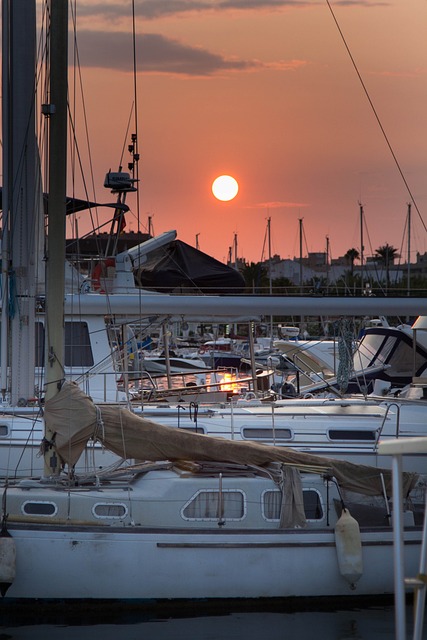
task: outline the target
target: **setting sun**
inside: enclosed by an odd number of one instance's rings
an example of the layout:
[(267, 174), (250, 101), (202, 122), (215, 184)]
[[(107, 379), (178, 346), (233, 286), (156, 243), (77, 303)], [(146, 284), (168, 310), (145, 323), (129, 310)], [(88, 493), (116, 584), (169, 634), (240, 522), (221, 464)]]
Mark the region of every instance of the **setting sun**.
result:
[(215, 179), (212, 185), (212, 191), (214, 196), (218, 199), (222, 201), (230, 201), (237, 195), (239, 188), (237, 181), (232, 176), (226, 175), (222, 175)]

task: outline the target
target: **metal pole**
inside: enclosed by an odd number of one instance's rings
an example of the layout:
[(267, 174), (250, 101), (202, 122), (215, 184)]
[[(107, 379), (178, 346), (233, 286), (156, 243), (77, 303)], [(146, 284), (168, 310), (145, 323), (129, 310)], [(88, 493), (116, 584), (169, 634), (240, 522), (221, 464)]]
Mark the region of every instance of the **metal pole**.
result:
[(251, 367), (253, 382), (253, 391), (256, 393), (258, 390), (257, 378), (256, 373), (256, 367), (254, 349), (254, 344), (253, 329), (251, 321), (249, 324), (249, 341), (250, 355)]
[[(426, 585), (425, 580), (422, 585), (417, 588), (415, 594), (415, 604), (414, 606), (415, 612), (414, 631), (413, 640), (422, 640), (423, 623), (427, 585)], [(426, 495), (426, 501), (424, 514), (423, 535), (420, 557), (419, 572), (419, 576), (426, 576), (427, 572), (427, 493)]]
[(395, 636), (396, 640), (406, 640), (406, 634), (405, 588), (404, 579), (404, 552), (403, 523), (402, 504), (403, 504), (401, 475), (402, 473), (402, 456), (399, 454), (395, 454), (392, 459), (393, 510), (392, 519), (393, 523), (394, 539), (394, 546), (393, 550), (395, 571), (394, 576), (395, 598)]
[(364, 218), (364, 214), (363, 207), (361, 203), (359, 203), (360, 209), (360, 242), (361, 248), (360, 252), (361, 272), (361, 290), (363, 295), (364, 284), (363, 279), (364, 254), (364, 239), (363, 234)]
[[(49, 171), (47, 280), (47, 293), (48, 299), (46, 319), (47, 324), (46, 357), (46, 401), (57, 394), (64, 375), (63, 367), (64, 359), (64, 300), (65, 252), (66, 188), (67, 137), (67, 84), (68, 62), (68, 0), (51, 0), (50, 8), (51, 18), (50, 41), (51, 60), (50, 75), (50, 97), (51, 103), (49, 108), (50, 128)], [(52, 450), (48, 450), (45, 456), (45, 474), (59, 473), (59, 460)], [(53, 433), (46, 433), (47, 440), (52, 441)]]
[(163, 340), (164, 352), (166, 372), (168, 387), (170, 390), (172, 387), (172, 382), (170, 362), (169, 345), (169, 338), (168, 329), (165, 323), (162, 327)]
[(1, 241), (2, 263), (2, 316), (0, 346), (1, 359), (0, 364), (0, 384), (3, 401), (5, 398), (7, 388), (8, 354), (8, 341), (9, 337), (7, 308), (8, 304), (8, 283), (9, 253), (8, 249), (9, 239), (8, 235), (9, 221), (9, 110), (9, 56), (5, 54), (9, 51), (9, 0), (2, 0), (2, 37), (3, 41), (2, 72), (2, 113), (3, 135), (3, 181), (2, 204), (2, 237)]
[(302, 229), (302, 225), (303, 219), (299, 219), (299, 278), (300, 290), (300, 294), (302, 294), (303, 275), (302, 260), (302, 251), (303, 253), (302, 244), (302, 236), (303, 232)]
[(407, 295), (410, 296), (410, 262), (411, 240), (411, 203), (408, 203), (408, 216), (407, 214), (408, 222), (408, 229), (407, 233), (408, 233), (407, 256)]

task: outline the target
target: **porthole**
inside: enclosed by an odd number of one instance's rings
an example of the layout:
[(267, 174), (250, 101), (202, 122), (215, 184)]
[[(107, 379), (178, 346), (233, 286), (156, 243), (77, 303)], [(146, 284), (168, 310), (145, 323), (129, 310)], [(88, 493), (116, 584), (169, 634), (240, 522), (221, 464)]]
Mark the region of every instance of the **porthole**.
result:
[(54, 516), (57, 512), (57, 506), (55, 503), (42, 501), (26, 501), (22, 506), (22, 510), (25, 515), (29, 515), (46, 516), (44, 517)]
[(97, 518), (122, 519), (127, 515), (128, 511), (127, 506), (121, 503), (98, 503), (93, 506), (92, 511), (93, 515)]

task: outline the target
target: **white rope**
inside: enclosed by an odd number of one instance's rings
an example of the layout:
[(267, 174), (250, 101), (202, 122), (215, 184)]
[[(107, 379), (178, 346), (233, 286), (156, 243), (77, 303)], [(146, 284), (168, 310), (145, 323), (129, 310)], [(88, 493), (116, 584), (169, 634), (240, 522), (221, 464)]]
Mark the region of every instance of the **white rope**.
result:
[(340, 322), (340, 335), (338, 341), (338, 346), (339, 362), (337, 376), (337, 381), (341, 393), (347, 392), (350, 376), (353, 372), (354, 333), (352, 321), (349, 319), (342, 319)]

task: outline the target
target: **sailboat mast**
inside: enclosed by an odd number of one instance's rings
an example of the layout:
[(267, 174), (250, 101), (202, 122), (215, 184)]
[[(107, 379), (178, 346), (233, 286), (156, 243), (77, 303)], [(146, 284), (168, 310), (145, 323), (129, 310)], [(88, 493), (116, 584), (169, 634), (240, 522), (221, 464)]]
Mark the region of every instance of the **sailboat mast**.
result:
[(407, 296), (410, 296), (410, 276), (411, 270), (410, 265), (411, 243), (411, 203), (408, 203), (407, 218)]
[[(47, 276), (46, 329), (46, 400), (54, 397), (59, 390), (64, 376), (63, 366), (64, 360), (64, 289), (65, 267), (66, 191), (67, 131), (68, 15), (68, 0), (50, 0), (50, 22), (50, 104), (45, 106), (50, 118), (48, 208)], [(45, 474), (50, 475), (58, 472), (59, 462), (53, 448), (49, 447), (45, 455)], [(47, 441), (52, 442), (53, 433), (45, 433)]]
[(364, 287), (363, 275), (364, 271), (364, 217), (364, 213), (363, 204), (359, 203), (360, 227), (360, 255), (361, 277), (361, 291), (363, 295)]
[(2, 232), (1, 245), (2, 267), (1, 279), (2, 293), (2, 321), (0, 331), (0, 385), (3, 402), (6, 397), (8, 378), (8, 343), (9, 331), (6, 319), (6, 311), (8, 300), (9, 250), (9, 173), (8, 169), (9, 161), (9, 77), (9, 58), (7, 54), (9, 50), (9, 6), (7, 0), (2, 0), (2, 132), (3, 136), (2, 145), (3, 169), (2, 206)]
[[(8, 385), (7, 374), (10, 369), (11, 405), (26, 404), (34, 395), (35, 339), (35, 297), (36, 285), (35, 230), (38, 226), (36, 141), (35, 130), (35, 73), (36, 15), (35, 0), (2, 1), (2, 35), (3, 39), (2, 56), (3, 191), (2, 286), (1, 387), (4, 396)], [(11, 348), (9, 357), (9, 343)]]

